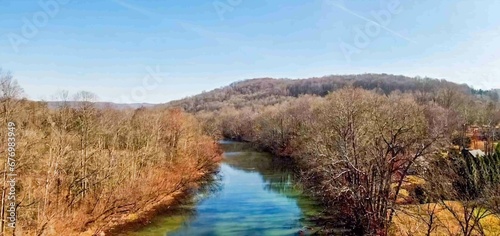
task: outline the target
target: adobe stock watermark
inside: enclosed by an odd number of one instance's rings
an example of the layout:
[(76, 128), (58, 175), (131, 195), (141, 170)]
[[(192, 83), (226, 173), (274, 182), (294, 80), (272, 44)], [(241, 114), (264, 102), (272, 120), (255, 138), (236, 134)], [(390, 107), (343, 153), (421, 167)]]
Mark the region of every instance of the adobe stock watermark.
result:
[(10, 43), (13, 50), (17, 53), (19, 52), (21, 46), (28, 44), (30, 40), (37, 36), (42, 28), (46, 27), (50, 19), (54, 18), (59, 14), (61, 7), (67, 4), (73, 0), (39, 0), (38, 4), (41, 9), (33, 14), (28, 18), (24, 17), (22, 20), (23, 24), (20, 30), (20, 32), (16, 33), (12, 32), (6, 35)]
[(167, 74), (161, 73), (159, 66), (155, 68), (149, 67), (146, 67), (147, 75), (142, 78), (141, 85), (134, 87), (128, 94), (124, 94), (117, 99), (113, 101), (115, 103), (124, 104), (143, 103), (146, 99), (148, 94), (153, 91), (159, 88), (164, 81)]
[(488, 70), (483, 70), (474, 68), (474, 69), (465, 68), (461, 69), (454, 70), (449, 74), (451, 74), (450, 78), (454, 77), (457, 78), (465, 78), (463, 77), (476, 78), (471, 81), (466, 82), (475, 89), (480, 89), (487, 90), (492, 89), (498, 86), (496, 81), (499, 81), (499, 76), (495, 72)]
[(4, 202), (3, 203), (6, 209), (6, 219), (1, 219), (6, 222), (8, 227), (12, 228), (16, 228), (17, 220), (17, 211), (18, 205), (16, 197), (17, 191), (16, 193), (17, 176), (16, 172), (17, 164), (16, 148), (17, 144), (16, 139), (16, 124), (13, 122), (8, 122), (7, 127), (7, 151), (6, 155), (7, 157), (6, 168), (6, 172), (4, 175), (4, 179), (7, 180), (8, 185), (6, 188), (7, 202), (3, 197)]
[(487, 70), (481, 70), (480, 72), (476, 73), (478, 80), (476, 83), (478, 84), (478, 87), (480, 87), (484, 89), (500, 89), (500, 82), (499, 84), (500, 79), (498, 75), (500, 74), (500, 71), (496, 70), (491, 70), (485, 71)]
[(214, 1), (212, 4), (219, 17), (219, 19), (223, 21), (225, 19), (224, 16), (226, 13), (234, 11), (234, 9), (238, 6), (242, 4), (243, 0), (217, 0), (219, 1)]
[(359, 54), (371, 44), (372, 40), (379, 36), (383, 30), (384, 30), (397, 37), (409, 42), (415, 42), (410, 39), (388, 28), (394, 17), (402, 12), (402, 9), (400, 0), (391, 0), (381, 1), (381, 9), (371, 11), (368, 17), (363, 16), (349, 9), (339, 2), (335, 0), (327, 0), (327, 3), (353, 16), (365, 21), (365, 25), (358, 25), (354, 27), (353, 26), (354, 36), (352, 43), (348, 43), (339, 38), (339, 46), (346, 60), (350, 62), (353, 54)]

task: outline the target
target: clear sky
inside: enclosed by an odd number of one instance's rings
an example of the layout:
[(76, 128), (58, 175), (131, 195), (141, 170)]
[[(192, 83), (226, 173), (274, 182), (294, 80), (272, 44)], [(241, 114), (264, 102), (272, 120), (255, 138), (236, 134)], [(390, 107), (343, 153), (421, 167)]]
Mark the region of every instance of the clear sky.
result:
[(472, 85), (476, 88), (500, 88), (500, 1), (446, 0), (351, 0), (151, 0), (147, 1), (131, 0), (0, 0), (0, 67), (11, 72), (31, 99), (51, 100), (51, 96), (61, 90), (75, 91), (84, 90), (95, 92), (102, 101), (160, 103), (220, 87), (235, 81), (258, 77), (302, 78), (332, 74), (382, 73), (435, 77)]

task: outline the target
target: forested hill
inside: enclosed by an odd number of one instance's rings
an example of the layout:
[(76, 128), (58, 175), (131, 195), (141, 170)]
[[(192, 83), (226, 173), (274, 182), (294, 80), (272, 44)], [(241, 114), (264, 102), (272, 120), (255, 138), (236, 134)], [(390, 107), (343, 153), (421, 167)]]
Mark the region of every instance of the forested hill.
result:
[(334, 75), (304, 79), (281, 79), (265, 78), (251, 79), (233, 83), (228, 86), (183, 99), (167, 103), (168, 106), (180, 107), (189, 112), (197, 112), (202, 110), (213, 111), (229, 106), (236, 108), (240, 108), (249, 106), (272, 105), (288, 99), (290, 97), (297, 97), (304, 94), (324, 96), (333, 91), (349, 86), (361, 88), (368, 90), (375, 90), (380, 93), (387, 94), (396, 91), (418, 93), (434, 94), (445, 88), (455, 91), (494, 99), (498, 100), (498, 94), (489, 91), (475, 90), (465, 84), (458, 84), (443, 80), (427, 78), (413, 78), (399, 75), (379, 74), (362, 74), (358, 75)]

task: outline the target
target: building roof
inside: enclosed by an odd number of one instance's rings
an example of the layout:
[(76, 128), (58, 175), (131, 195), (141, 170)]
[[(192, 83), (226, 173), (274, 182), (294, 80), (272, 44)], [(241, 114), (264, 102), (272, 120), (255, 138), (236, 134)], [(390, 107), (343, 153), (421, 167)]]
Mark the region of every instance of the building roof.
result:
[(474, 150), (469, 150), (469, 154), (470, 153), (475, 157), (481, 156), (485, 156), (485, 154), (482, 150), (476, 149)]

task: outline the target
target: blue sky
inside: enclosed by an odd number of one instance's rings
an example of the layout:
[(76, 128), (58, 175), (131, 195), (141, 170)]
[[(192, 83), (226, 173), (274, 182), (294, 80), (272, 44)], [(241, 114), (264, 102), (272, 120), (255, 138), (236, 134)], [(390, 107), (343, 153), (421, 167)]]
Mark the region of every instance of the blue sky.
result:
[(74, 93), (80, 90), (93, 91), (103, 101), (160, 103), (220, 87), (235, 81), (258, 77), (301, 78), (334, 74), (385, 73), (434, 77), (472, 85), (477, 88), (500, 88), (500, 1), (418, 0), (227, 0), (156, 1), (122, 0), (0, 0), (0, 67), (11, 72), (24, 89), (28, 98), (50, 100), (60, 89)]

